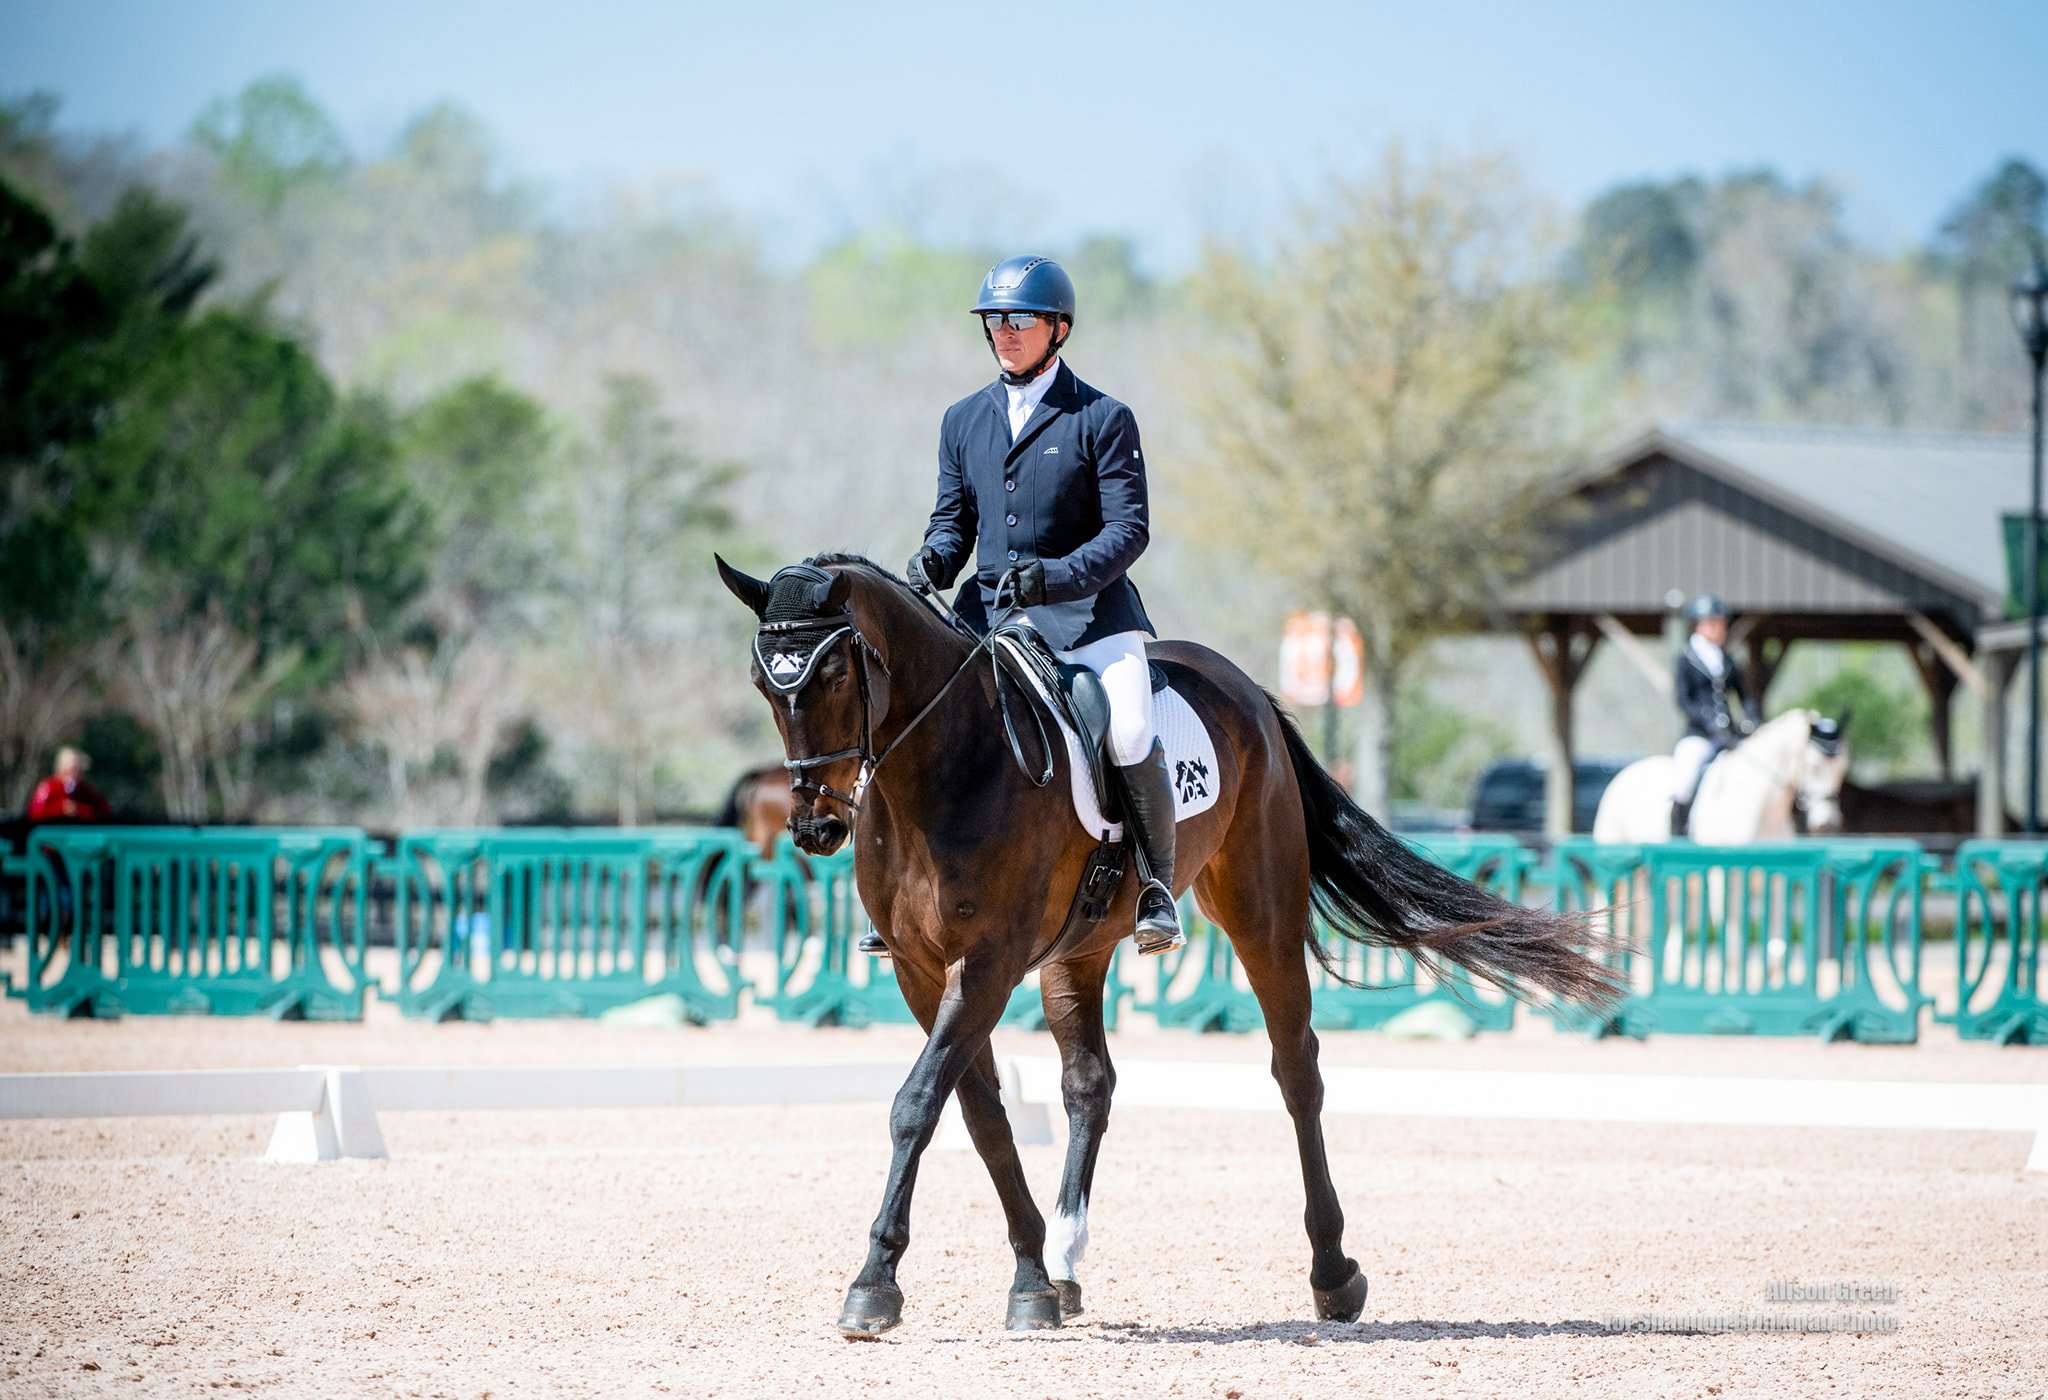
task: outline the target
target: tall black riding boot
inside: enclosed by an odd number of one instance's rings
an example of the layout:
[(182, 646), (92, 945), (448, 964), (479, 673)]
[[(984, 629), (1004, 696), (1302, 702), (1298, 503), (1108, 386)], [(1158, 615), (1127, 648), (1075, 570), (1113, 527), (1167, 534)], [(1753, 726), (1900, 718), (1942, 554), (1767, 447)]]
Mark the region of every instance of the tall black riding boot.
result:
[(1127, 799), (1126, 825), (1140, 856), (1139, 876), (1146, 881), (1139, 893), (1135, 942), (1140, 954), (1162, 954), (1185, 944), (1172, 891), (1176, 849), (1175, 796), (1162, 745), (1156, 738), (1147, 757), (1135, 765), (1119, 766)]
[(1673, 839), (1681, 839), (1687, 837), (1689, 832), (1689, 821), (1692, 803), (1688, 801), (1682, 802), (1673, 800), (1670, 819), (1670, 834)]

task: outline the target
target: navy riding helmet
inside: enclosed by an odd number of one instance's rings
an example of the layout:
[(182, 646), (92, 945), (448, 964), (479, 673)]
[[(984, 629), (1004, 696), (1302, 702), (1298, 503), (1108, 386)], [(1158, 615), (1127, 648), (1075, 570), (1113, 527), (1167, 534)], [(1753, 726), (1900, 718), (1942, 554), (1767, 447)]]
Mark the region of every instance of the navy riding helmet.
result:
[[(1020, 255), (1007, 258), (993, 266), (985, 277), (971, 313), (978, 317), (988, 312), (1021, 311), (1055, 317), (1065, 325), (1055, 333), (1044, 356), (1025, 373), (1014, 375), (1006, 371), (1000, 374), (1004, 382), (1015, 384), (1028, 383), (1042, 372), (1070, 335), (1076, 312), (1076, 294), (1071, 278), (1057, 262), (1045, 257)], [(993, 350), (993, 336), (984, 322), (984, 333)]]
[(1718, 596), (1710, 593), (1704, 593), (1692, 599), (1685, 609), (1685, 615), (1690, 621), (1697, 623), (1712, 618), (1726, 619), (1729, 615), (1727, 607)]

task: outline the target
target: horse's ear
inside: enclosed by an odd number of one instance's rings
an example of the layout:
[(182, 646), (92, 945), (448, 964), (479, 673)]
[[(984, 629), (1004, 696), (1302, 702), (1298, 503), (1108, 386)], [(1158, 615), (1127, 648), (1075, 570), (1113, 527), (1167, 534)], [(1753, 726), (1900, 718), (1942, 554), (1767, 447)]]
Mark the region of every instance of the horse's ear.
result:
[(751, 609), (758, 618), (764, 614), (770, 589), (767, 582), (752, 577), (728, 564), (721, 556), (714, 555), (720, 576), (726, 587), (740, 601)]
[(847, 605), (852, 589), (851, 581), (849, 575), (843, 572), (835, 574), (820, 601), (820, 612), (842, 611)]

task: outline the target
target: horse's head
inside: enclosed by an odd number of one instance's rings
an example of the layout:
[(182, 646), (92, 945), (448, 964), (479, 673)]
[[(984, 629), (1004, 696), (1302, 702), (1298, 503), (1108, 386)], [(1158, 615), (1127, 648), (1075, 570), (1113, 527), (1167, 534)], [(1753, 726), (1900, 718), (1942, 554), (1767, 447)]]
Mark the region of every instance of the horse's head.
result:
[(1800, 712), (1806, 723), (1806, 740), (1799, 752), (1797, 768), (1798, 801), (1804, 812), (1808, 831), (1814, 834), (1836, 834), (1843, 826), (1840, 795), (1849, 767), (1849, 755), (1844, 734), (1849, 717), (1846, 711), (1839, 721), (1808, 710)]
[(770, 704), (784, 744), (793, 793), (788, 825), (798, 847), (810, 854), (831, 855), (847, 840), (868, 767), (875, 759), (874, 733), (887, 708), (886, 666), (861, 631), (853, 606), (854, 581), (845, 570), (829, 570), (811, 562), (785, 567), (764, 582), (735, 569), (719, 557), (717, 565), (727, 588), (752, 609), (760, 622), (752, 647), (752, 680)]

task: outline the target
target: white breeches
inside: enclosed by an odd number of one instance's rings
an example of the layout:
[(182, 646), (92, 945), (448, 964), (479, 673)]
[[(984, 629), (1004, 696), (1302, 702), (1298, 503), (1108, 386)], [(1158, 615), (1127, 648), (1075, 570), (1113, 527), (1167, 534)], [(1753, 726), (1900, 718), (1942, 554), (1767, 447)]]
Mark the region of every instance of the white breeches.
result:
[(1113, 762), (1120, 766), (1131, 766), (1147, 758), (1156, 734), (1149, 666), (1145, 648), (1146, 634), (1135, 630), (1106, 637), (1072, 650), (1054, 650), (1064, 662), (1083, 666), (1100, 676), (1107, 693), (1111, 714), (1108, 746)]
[(1672, 800), (1679, 803), (1692, 802), (1704, 771), (1715, 755), (1715, 747), (1708, 738), (1688, 733), (1677, 741), (1672, 754), (1674, 766)]

